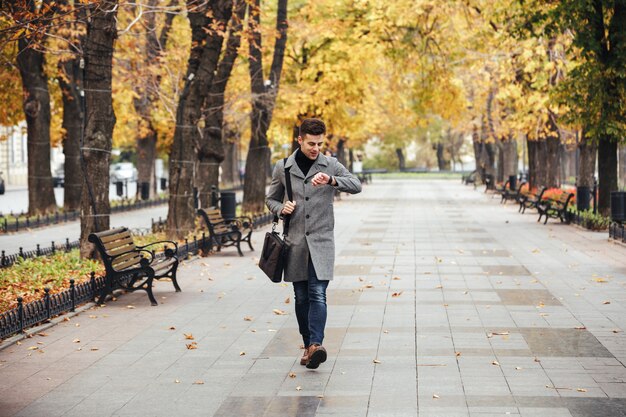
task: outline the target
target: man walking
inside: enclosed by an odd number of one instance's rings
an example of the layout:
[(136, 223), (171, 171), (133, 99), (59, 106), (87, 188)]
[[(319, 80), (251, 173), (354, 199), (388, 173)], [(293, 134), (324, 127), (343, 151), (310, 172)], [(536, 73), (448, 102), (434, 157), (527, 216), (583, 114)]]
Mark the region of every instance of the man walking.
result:
[[(295, 309), (300, 333), (303, 339), (305, 350), (300, 363), (311, 369), (315, 369), (327, 359), (326, 349), (322, 346), (327, 315), (326, 292), (329, 281), (333, 279), (335, 251), (334, 242), (334, 224), (333, 201), (336, 190), (355, 194), (361, 192), (361, 183), (336, 158), (328, 157), (321, 153), (326, 131), (326, 125), (320, 119), (304, 119), (301, 125), (298, 141), (300, 148), (285, 160), (281, 160), (276, 164), (266, 203), (271, 212), (281, 216), (290, 215), (289, 232), (285, 239), (288, 248), (284, 278), (285, 282), (293, 282), (295, 298)], [(283, 202), (286, 197), (285, 169), (289, 171), (292, 187), (292, 200)]]

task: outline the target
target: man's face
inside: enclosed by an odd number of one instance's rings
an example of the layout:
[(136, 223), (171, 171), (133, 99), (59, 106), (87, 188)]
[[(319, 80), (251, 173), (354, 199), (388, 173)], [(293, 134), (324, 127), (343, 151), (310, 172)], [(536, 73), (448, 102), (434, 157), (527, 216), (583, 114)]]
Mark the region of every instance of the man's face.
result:
[(315, 160), (318, 156), (324, 143), (324, 134), (316, 135), (305, 134), (304, 137), (300, 136), (298, 138), (298, 144), (299, 142), (301, 152), (305, 154), (310, 160)]

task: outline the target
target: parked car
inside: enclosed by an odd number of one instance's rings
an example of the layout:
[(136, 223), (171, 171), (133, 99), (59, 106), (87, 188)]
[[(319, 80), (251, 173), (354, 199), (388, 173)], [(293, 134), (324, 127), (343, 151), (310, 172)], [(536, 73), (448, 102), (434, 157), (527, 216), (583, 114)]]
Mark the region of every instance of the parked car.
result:
[(110, 181), (114, 183), (114, 182), (135, 181), (137, 180), (137, 170), (131, 162), (121, 162), (110, 165)]
[(53, 186), (56, 187), (64, 187), (64, 164), (62, 163), (54, 170), (53, 175)]

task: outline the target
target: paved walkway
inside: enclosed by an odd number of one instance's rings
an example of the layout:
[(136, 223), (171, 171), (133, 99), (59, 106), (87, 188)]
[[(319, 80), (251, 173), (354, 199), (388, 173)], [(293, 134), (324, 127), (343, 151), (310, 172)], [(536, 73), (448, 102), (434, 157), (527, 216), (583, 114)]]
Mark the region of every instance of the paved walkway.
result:
[(144, 293), (127, 294), (104, 307), (86, 311), (37, 336), (0, 351), (0, 416), (270, 416), (419, 416), (423, 417), (490, 416), (621, 416), (626, 414), (626, 263), (626, 247), (607, 242), (606, 236), (570, 226), (537, 224), (535, 214), (518, 215), (517, 210), (455, 181), (407, 180), (381, 180), (366, 187), (361, 195), (346, 197), (336, 204), (337, 276), (329, 288), (329, 317), (326, 341), (330, 359), (316, 371), (299, 366), (300, 342), (293, 310), (292, 290), (288, 285), (271, 284), (255, 267), (262, 231), (255, 233), (256, 252), (239, 258), (231, 249), (218, 255), (185, 263), (179, 274), (183, 293), (174, 293), (169, 282), (156, 283), (155, 291), (161, 305), (151, 308)]
[[(67, 237), (71, 242), (79, 239), (80, 235), (80, 221), (74, 221), (55, 225), (7, 234), (0, 234), (0, 250), (5, 250), (7, 255), (17, 253), (20, 246), (26, 251), (36, 249), (36, 245), (40, 244), (42, 248), (51, 246), (51, 242), (55, 240), (55, 245), (65, 243)], [(166, 218), (168, 209), (168, 205), (164, 204), (157, 206), (143, 209), (111, 214), (110, 222), (111, 227), (115, 227), (126, 226), (130, 228), (146, 229), (149, 230), (151, 226), (151, 219), (157, 221), (159, 217)]]

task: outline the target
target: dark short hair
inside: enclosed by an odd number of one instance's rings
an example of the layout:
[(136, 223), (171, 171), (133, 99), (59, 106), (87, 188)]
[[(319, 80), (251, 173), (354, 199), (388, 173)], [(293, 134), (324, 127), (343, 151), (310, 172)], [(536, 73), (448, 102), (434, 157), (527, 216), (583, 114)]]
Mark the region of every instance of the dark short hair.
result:
[(327, 133), (326, 132), (326, 126), (322, 120), (313, 118), (308, 118), (303, 120), (300, 126), (299, 131), (299, 135), (302, 137), (307, 134), (315, 136)]

